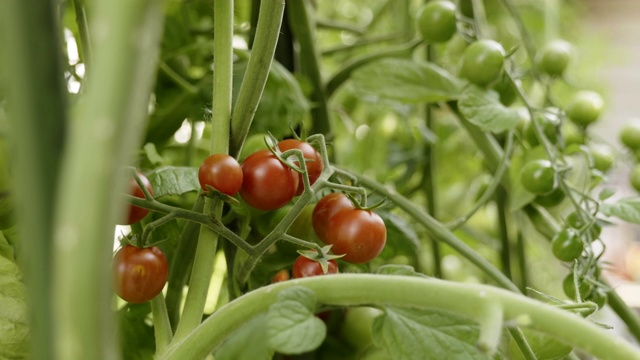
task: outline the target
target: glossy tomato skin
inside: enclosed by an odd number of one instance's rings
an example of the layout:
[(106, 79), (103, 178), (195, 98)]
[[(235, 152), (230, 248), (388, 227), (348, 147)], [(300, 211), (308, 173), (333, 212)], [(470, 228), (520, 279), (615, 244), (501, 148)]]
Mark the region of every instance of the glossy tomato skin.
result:
[(534, 160), (524, 165), (520, 173), (520, 179), (523, 186), (529, 192), (539, 195), (543, 195), (548, 194), (554, 190), (557, 185), (555, 171), (550, 161), (546, 160)]
[[(312, 160), (306, 162), (306, 163), (310, 184), (313, 185), (320, 176), (323, 169), (323, 163), (320, 155), (313, 146), (306, 142), (295, 139), (287, 139), (278, 143), (278, 147), (282, 152), (293, 149), (297, 149), (301, 150), (305, 159)], [(299, 179), (299, 183), (296, 195), (302, 194), (304, 187), (302, 178), (303, 174), (298, 174)]]
[(241, 167), (243, 175), (243, 182), (240, 191), (240, 196), (252, 207), (260, 210), (267, 211), (278, 209), (286, 204), (295, 196), (299, 183), (298, 174), (283, 163), (268, 150), (260, 150), (247, 157), (242, 163)]
[(386, 227), (383, 220), (377, 214), (372, 211), (354, 208), (347, 208), (339, 211), (330, 218), (326, 235), (326, 243), (334, 246), (331, 249), (334, 254), (340, 255), (345, 254), (341, 259), (348, 262), (356, 264), (369, 262), (379, 255), (382, 251), (386, 242)]
[(574, 260), (581, 255), (584, 249), (584, 245), (576, 230), (572, 228), (565, 228), (558, 233), (552, 240), (552, 251), (555, 257), (559, 260), (569, 262)]
[(483, 39), (473, 43), (464, 51), (462, 61), (462, 66), (460, 70), (460, 75), (476, 85), (485, 86), (497, 80), (502, 72), (504, 61), (505, 52), (501, 44), (493, 40)]
[(423, 39), (429, 43), (441, 43), (450, 40), (456, 32), (456, 7), (453, 2), (445, 0), (432, 1), (424, 5), (419, 11), (416, 17), (418, 30)]
[(213, 154), (206, 158), (201, 165), (199, 169), (198, 176), (200, 184), (203, 190), (207, 191), (207, 185), (210, 186), (227, 195), (232, 196), (238, 193), (242, 185), (243, 177), (242, 170), (240, 165), (235, 158), (225, 154)]
[(354, 208), (353, 204), (347, 197), (347, 196), (341, 193), (330, 193), (319, 200), (315, 207), (312, 214), (312, 222), (313, 228), (320, 239), (321, 240), (326, 243), (326, 235), (329, 222), (332, 216), (342, 209), (350, 209)]
[(115, 293), (124, 300), (131, 303), (144, 303), (151, 300), (161, 292), (167, 281), (168, 273), (168, 263), (165, 255), (158, 247), (142, 248), (128, 245), (121, 248), (115, 255), (112, 261), (112, 282)]
[[(144, 218), (149, 212), (149, 210), (136, 206), (130, 205), (126, 225), (134, 224)], [(132, 195), (136, 197), (143, 198), (145, 197), (143, 192), (140, 187), (137, 183), (134, 178), (130, 178), (129, 183), (130, 190)], [(137, 173), (142, 182), (145, 186), (150, 194), (153, 195), (152, 187), (150, 182), (147, 177), (140, 173)]]
[(620, 131), (620, 139), (623, 144), (628, 148), (632, 150), (636, 150), (640, 149), (640, 118), (633, 118), (626, 122), (623, 126)]
[[(295, 260), (292, 270), (292, 275), (294, 279), (299, 278), (315, 276), (321, 275), (325, 275), (319, 263), (301, 255)], [(327, 274), (334, 274), (338, 273), (338, 266), (336, 260), (328, 260), (328, 267)]]

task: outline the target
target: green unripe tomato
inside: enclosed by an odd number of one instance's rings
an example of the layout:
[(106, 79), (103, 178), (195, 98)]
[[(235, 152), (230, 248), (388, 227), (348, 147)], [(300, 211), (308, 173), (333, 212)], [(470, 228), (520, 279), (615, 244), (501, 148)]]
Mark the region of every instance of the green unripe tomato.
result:
[(500, 101), (503, 105), (508, 106), (514, 103), (517, 97), (516, 91), (512, 85), (507, 75), (503, 72), (499, 80), (491, 87), (498, 93), (500, 97)]
[(584, 245), (577, 231), (572, 228), (565, 228), (555, 235), (552, 241), (552, 252), (557, 259), (568, 262), (574, 260), (580, 256), (584, 249)]
[(369, 347), (373, 342), (372, 327), (374, 319), (382, 314), (381, 310), (373, 307), (363, 306), (358, 307), (351, 307), (346, 310), (340, 331), (341, 336), (355, 349), (363, 349)]
[(536, 56), (536, 63), (540, 71), (550, 76), (558, 76), (562, 75), (571, 60), (572, 54), (572, 48), (571, 44), (563, 40), (553, 40), (540, 49)]
[(604, 101), (600, 94), (593, 91), (585, 91), (578, 91), (571, 99), (565, 110), (568, 118), (576, 124), (585, 127), (599, 119), (604, 107)]
[(633, 118), (628, 121), (623, 126), (620, 131), (620, 139), (623, 144), (628, 148), (632, 150), (636, 150), (640, 149), (640, 118)]
[(563, 190), (559, 187), (552, 191), (548, 194), (544, 195), (540, 195), (535, 198), (535, 202), (541, 206), (548, 208), (554, 207), (560, 204), (565, 198), (565, 194)]
[(594, 143), (590, 144), (589, 148), (594, 168), (604, 173), (608, 171), (613, 165), (615, 158), (615, 154), (613, 149), (609, 145), (602, 143)]
[(571, 145), (578, 144), (584, 144), (585, 140), (583, 133), (578, 126), (571, 122), (564, 122), (561, 127), (560, 132), (564, 142), (565, 147), (569, 147)]
[(636, 164), (633, 168), (630, 174), (630, 182), (632, 186), (636, 191), (640, 192), (640, 164)]
[[(566, 295), (571, 299), (576, 299), (576, 294), (574, 282), (574, 273), (570, 273), (563, 279), (563, 289)], [(586, 299), (591, 293), (594, 287), (588, 282), (583, 279), (579, 279), (579, 284), (578, 288), (580, 295), (581, 299)]]
[(550, 193), (555, 189), (557, 184), (555, 171), (551, 162), (547, 160), (533, 160), (524, 165), (520, 173), (520, 180), (524, 188), (531, 193), (539, 195), (544, 195)]
[(602, 229), (601, 225), (596, 222), (594, 222), (590, 225), (588, 229), (584, 229), (587, 224), (579, 215), (578, 213), (574, 211), (568, 215), (566, 219), (566, 223), (571, 227), (577, 230), (585, 231), (585, 233), (591, 240), (595, 240), (600, 236)]
[(456, 32), (456, 6), (453, 2), (444, 0), (430, 1), (420, 9), (416, 18), (418, 31), (424, 40), (428, 43), (441, 43), (450, 40)]
[(462, 59), (462, 65), (460, 71), (460, 75), (464, 78), (477, 85), (485, 86), (497, 80), (502, 72), (504, 61), (505, 52), (501, 44), (493, 40), (484, 39), (475, 42), (465, 49)]
[(597, 305), (598, 309), (602, 309), (606, 304), (607, 300), (607, 295), (605, 291), (599, 288), (597, 288), (588, 296), (587, 300), (594, 302)]

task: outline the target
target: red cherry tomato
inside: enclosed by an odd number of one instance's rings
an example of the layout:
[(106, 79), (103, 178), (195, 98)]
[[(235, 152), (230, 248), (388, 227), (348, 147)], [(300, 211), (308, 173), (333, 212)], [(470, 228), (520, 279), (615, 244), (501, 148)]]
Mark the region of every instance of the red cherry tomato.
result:
[[(301, 150), (305, 159), (310, 159), (306, 163), (310, 183), (312, 186), (320, 176), (323, 169), (323, 164), (319, 153), (308, 143), (294, 139), (287, 139), (278, 143), (279, 149), (283, 152), (292, 149), (297, 149)], [(299, 183), (296, 195), (299, 195), (303, 192), (304, 188), (302, 177), (303, 175), (299, 173)]]
[[(319, 263), (304, 256), (300, 255), (296, 260), (293, 265), (292, 274), (294, 278), (299, 278), (315, 276), (320, 275), (324, 275), (323, 271)], [(329, 260), (327, 274), (334, 274), (338, 273), (338, 266), (336, 260)]]
[(243, 183), (240, 191), (240, 195), (244, 201), (254, 208), (266, 211), (278, 209), (286, 204), (295, 196), (299, 183), (298, 174), (283, 163), (268, 150), (261, 150), (252, 154), (244, 160), (241, 166), (243, 177)]
[(143, 303), (151, 300), (161, 292), (167, 281), (168, 273), (168, 265), (167, 260), (163, 252), (158, 247), (142, 248), (128, 245), (123, 247), (117, 252), (112, 261), (112, 280), (115, 293), (124, 300), (131, 303)]
[[(130, 205), (129, 208), (128, 218), (126, 224), (129, 225), (137, 222), (144, 218), (149, 212), (149, 210), (136, 206)], [(130, 178), (129, 184), (131, 191), (131, 195), (141, 198), (145, 197), (140, 187), (137, 183), (134, 178)], [(147, 177), (140, 173), (138, 175), (150, 194), (153, 195), (152, 188), (151, 184)]]
[(386, 227), (381, 217), (372, 211), (354, 208), (350, 209), (346, 208), (333, 215), (329, 221), (328, 228), (326, 235), (326, 244), (333, 244), (332, 252), (339, 255), (344, 254), (342, 260), (356, 264), (369, 262), (380, 254), (384, 247), (386, 242)]
[(312, 218), (312, 224), (315, 231), (319, 238), (324, 242), (325, 242), (328, 225), (331, 217), (339, 211), (346, 208), (354, 208), (352, 203), (343, 193), (330, 193), (322, 198), (316, 205), (313, 211)]
[(201, 186), (204, 191), (208, 190), (206, 186), (208, 185), (229, 196), (233, 196), (241, 189), (243, 178), (242, 170), (240, 165), (235, 158), (225, 154), (213, 154), (204, 160), (199, 169), (198, 177)]

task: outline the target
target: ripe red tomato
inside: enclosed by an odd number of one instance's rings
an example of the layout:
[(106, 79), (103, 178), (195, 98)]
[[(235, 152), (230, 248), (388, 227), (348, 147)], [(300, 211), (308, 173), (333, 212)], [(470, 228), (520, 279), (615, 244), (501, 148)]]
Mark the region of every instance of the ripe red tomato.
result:
[(235, 158), (225, 154), (213, 154), (206, 158), (200, 166), (198, 176), (201, 187), (204, 191), (208, 190), (206, 186), (208, 185), (229, 196), (233, 196), (241, 189), (243, 178), (242, 170), (240, 165)]
[[(325, 275), (319, 263), (304, 256), (300, 255), (294, 262), (292, 272), (293, 278), (299, 278), (315, 276), (320, 275)], [(328, 267), (327, 274), (334, 274), (338, 273), (338, 266), (336, 261), (332, 259), (328, 261)]]
[(315, 231), (319, 238), (324, 242), (325, 242), (328, 225), (331, 217), (339, 211), (346, 208), (354, 208), (354, 207), (350, 200), (343, 193), (332, 193), (323, 197), (316, 205), (313, 211), (312, 218), (312, 224)]
[(368, 262), (378, 256), (385, 246), (386, 240), (386, 227), (381, 217), (372, 211), (354, 208), (348, 208), (339, 211), (330, 218), (326, 235), (326, 244), (333, 244), (332, 252), (339, 255), (345, 254), (342, 260), (356, 264)]
[(161, 292), (167, 281), (168, 273), (168, 265), (167, 260), (163, 252), (157, 247), (143, 248), (127, 245), (118, 250), (112, 261), (112, 282), (115, 293), (124, 300), (131, 303), (143, 303), (151, 300)]
[[(308, 143), (294, 139), (287, 139), (278, 143), (279, 149), (283, 152), (292, 149), (297, 149), (301, 150), (305, 159), (311, 160), (306, 163), (310, 184), (313, 185), (320, 176), (323, 169), (323, 163), (320, 154)], [(303, 174), (299, 174), (299, 183), (296, 195), (300, 195), (304, 191), (304, 186), (302, 178)]]
[(239, 196), (251, 206), (257, 209), (266, 211), (278, 209), (288, 203), (295, 195), (298, 188), (299, 182), (298, 174), (283, 163), (268, 150), (261, 150), (252, 154), (244, 160), (241, 166), (243, 177), (243, 181)]
[[(129, 225), (137, 222), (144, 218), (149, 212), (149, 210), (136, 206), (130, 205), (129, 208), (128, 218), (126, 224)], [(142, 190), (133, 177), (129, 180), (129, 184), (131, 191), (131, 195), (141, 198), (145, 197)], [(152, 188), (151, 184), (147, 177), (140, 173), (138, 175), (150, 194), (153, 195)]]

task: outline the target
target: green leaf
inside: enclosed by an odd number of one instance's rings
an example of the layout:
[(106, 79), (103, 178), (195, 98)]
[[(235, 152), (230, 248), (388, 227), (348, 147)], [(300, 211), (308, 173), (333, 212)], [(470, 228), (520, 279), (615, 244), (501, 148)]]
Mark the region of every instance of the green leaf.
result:
[(152, 185), (154, 197), (159, 197), (167, 195), (179, 195), (188, 192), (195, 191), (199, 191), (200, 187), (198, 176), (198, 170), (193, 167), (184, 167), (165, 166), (156, 169), (149, 174), (147, 176)]
[(376, 269), (376, 274), (391, 275), (413, 276), (424, 277), (429, 277), (424, 274), (415, 271), (415, 269), (411, 266), (407, 265), (391, 264), (386, 264), (388, 265), (383, 265)]
[(390, 358), (397, 360), (409, 360), (474, 359), (490, 359), (487, 355), (481, 352), (475, 345), (479, 337), (479, 325), (469, 320), (448, 312), (436, 310), (418, 310), (402, 308), (389, 307), (385, 309), (385, 314), (376, 318), (373, 324), (373, 336), (375, 344), (385, 349)]
[[(523, 332), (530, 346), (538, 360), (555, 360), (562, 359), (570, 353), (574, 348), (561, 342), (547, 335), (528, 329), (522, 329)], [(510, 343), (510, 347), (512, 358), (515, 360), (523, 360), (525, 359), (513, 338)]]
[(272, 359), (274, 352), (269, 347), (267, 343), (267, 339), (264, 335), (266, 330), (267, 322), (267, 318), (266, 314), (260, 314), (232, 334), (220, 347), (215, 354), (215, 360), (222, 360), (251, 359)]
[(148, 322), (148, 316), (151, 311), (150, 302), (143, 304), (128, 304), (119, 310), (117, 314), (118, 318), (119, 335), (122, 359), (131, 360), (149, 360), (154, 358), (155, 350), (155, 339), (153, 327)]
[(605, 188), (599, 193), (598, 198), (600, 201), (604, 201), (604, 200), (608, 199), (615, 194), (616, 190), (611, 188)]
[(436, 102), (454, 100), (458, 97), (463, 83), (445, 70), (430, 63), (398, 58), (387, 58), (368, 64), (353, 72), (352, 77), (356, 90), (364, 96), (371, 97), (375, 99), (386, 99), (405, 103)]
[(625, 221), (636, 224), (640, 224), (640, 197), (630, 197), (621, 199), (614, 203), (608, 203), (602, 204), (601, 209), (602, 213), (608, 216), (614, 216)]
[(516, 109), (505, 107), (500, 101), (498, 93), (492, 90), (483, 89), (474, 85), (470, 85), (463, 90), (458, 103), (459, 108), (462, 114), (472, 123), (484, 130), (499, 133), (507, 130), (514, 129), (520, 120), (520, 116)]
[(320, 319), (314, 316), (316, 297), (314, 291), (301, 287), (293, 287), (280, 292), (275, 303), (271, 305), (267, 314), (267, 341), (272, 349), (283, 354), (298, 354), (314, 350), (322, 343), (326, 335), (326, 326)]
[(26, 290), (24, 285), (21, 281), (21, 273), (12, 256), (12, 251), (4, 236), (0, 236), (0, 272), (0, 312), (0, 359), (20, 359), (28, 357), (28, 340), (29, 336), (28, 319), (28, 315), (26, 301)]

